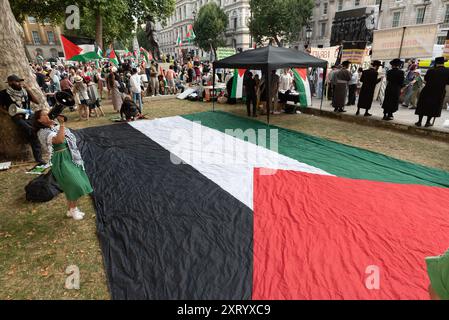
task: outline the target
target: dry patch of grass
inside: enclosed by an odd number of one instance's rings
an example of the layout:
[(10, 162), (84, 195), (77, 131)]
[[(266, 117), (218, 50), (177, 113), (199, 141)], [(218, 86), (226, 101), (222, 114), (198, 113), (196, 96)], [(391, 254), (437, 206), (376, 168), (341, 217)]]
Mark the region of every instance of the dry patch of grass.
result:
[[(77, 221), (66, 218), (65, 197), (61, 195), (50, 203), (38, 204), (29, 203), (25, 200), (24, 191), (25, 185), (36, 176), (25, 175), (25, 170), (31, 166), (22, 165), (5, 172), (0, 172), (0, 258), (0, 299), (110, 299), (107, 286), (100, 247), (96, 236), (95, 213), (91, 200), (87, 197), (82, 200), (80, 206), (86, 213), (85, 220)], [(398, 158), (449, 171), (449, 144), (383, 129), (364, 126), (327, 118), (302, 114), (272, 116), (272, 124), (382, 153)], [(173, 99), (155, 100), (145, 102), (144, 112), (150, 119), (211, 110), (212, 104), (183, 101)], [(76, 121), (77, 117), (75, 113), (69, 114), (68, 127), (78, 129), (86, 127), (112, 124), (111, 119), (118, 117), (109, 104), (105, 104), (106, 118), (93, 118), (88, 121)], [(64, 288), (66, 267), (73, 264), (80, 268), (81, 290), (68, 290)], [(217, 109), (245, 116), (247, 110), (241, 105), (216, 105)], [(259, 121), (265, 121), (265, 117), (259, 117)]]

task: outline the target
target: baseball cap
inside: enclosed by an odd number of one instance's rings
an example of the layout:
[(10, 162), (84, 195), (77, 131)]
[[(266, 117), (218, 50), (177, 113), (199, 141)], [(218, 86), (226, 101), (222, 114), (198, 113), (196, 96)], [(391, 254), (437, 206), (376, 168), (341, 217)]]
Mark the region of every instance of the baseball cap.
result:
[(8, 76), (7, 80), (7, 84), (9, 82), (18, 81), (16, 82), (24, 81), (24, 79), (17, 76), (18, 75), (13, 74), (13, 75)]

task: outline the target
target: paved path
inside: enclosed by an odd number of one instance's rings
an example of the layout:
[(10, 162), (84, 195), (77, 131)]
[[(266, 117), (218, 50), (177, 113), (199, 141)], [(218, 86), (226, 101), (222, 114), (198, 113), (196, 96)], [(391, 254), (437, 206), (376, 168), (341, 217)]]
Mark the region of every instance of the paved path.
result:
[[(394, 115), (394, 120), (388, 122), (398, 123), (404, 125), (413, 126), (418, 120), (418, 116), (414, 114), (415, 110), (408, 109), (399, 105), (399, 109)], [(443, 124), (446, 120), (449, 121), (449, 111), (445, 108), (443, 108), (442, 116), (436, 119), (434, 126), (430, 128), (432, 130), (445, 132), (449, 132), (449, 127), (444, 127)], [(373, 115), (370, 120), (376, 120), (384, 122), (382, 119), (383, 115), (383, 110), (381, 107), (379, 102), (375, 101), (372, 106), (369, 112)], [(348, 116), (358, 117), (355, 114), (357, 110), (356, 106), (347, 106), (344, 108), (348, 111), (343, 115)], [(333, 107), (330, 105), (330, 101), (323, 100), (323, 105), (322, 110), (329, 111), (333, 111)], [(312, 109), (320, 109), (320, 99), (312, 98)], [(360, 117), (358, 118), (363, 117), (364, 110), (362, 108)], [(422, 124), (424, 124), (427, 118), (425, 116)]]

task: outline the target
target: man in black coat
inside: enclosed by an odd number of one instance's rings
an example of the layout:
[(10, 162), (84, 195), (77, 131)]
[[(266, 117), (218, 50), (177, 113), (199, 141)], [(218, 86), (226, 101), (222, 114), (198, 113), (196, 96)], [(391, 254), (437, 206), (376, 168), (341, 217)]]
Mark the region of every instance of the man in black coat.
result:
[(360, 115), (360, 109), (365, 109), (365, 113), (364, 116), (370, 116), (372, 115), (368, 112), (371, 108), (375, 90), (376, 86), (383, 78), (378, 78), (378, 70), (382, 63), (378, 60), (373, 60), (371, 68), (363, 71), (361, 77), (360, 82), (362, 82), (362, 86), (360, 91), (356, 115)]
[(446, 92), (446, 85), (449, 85), (449, 69), (444, 68), (444, 57), (439, 57), (435, 59), (435, 68), (428, 70), (424, 78), (426, 83), (425, 86), (421, 92), (419, 97), (415, 114), (419, 116), (419, 121), (414, 125), (418, 126), (422, 125), (423, 116), (427, 116), (425, 127), (429, 127), (433, 124), (429, 121), (434, 117), (440, 117)]
[(385, 95), (382, 107), (384, 110), (384, 115), (383, 120), (393, 120), (393, 113), (397, 111), (398, 109), (399, 100), (401, 88), (403, 87), (405, 74), (400, 68), (402, 64), (401, 60), (396, 58), (389, 62), (392, 67), (387, 73), (387, 86), (385, 91)]
[[(247, 72), (245, 75), (244, 80), (244, 84), (246, 96), (246, 100), (247, 112), (248, 117), (253, 116), (253, 117), (257, 117), (257, 108), (256, 83), (254, 79), (253, 80), (253, 76), (252, 72)], [(251, 113), (251, 104), (253, 105), (252, 114)]]

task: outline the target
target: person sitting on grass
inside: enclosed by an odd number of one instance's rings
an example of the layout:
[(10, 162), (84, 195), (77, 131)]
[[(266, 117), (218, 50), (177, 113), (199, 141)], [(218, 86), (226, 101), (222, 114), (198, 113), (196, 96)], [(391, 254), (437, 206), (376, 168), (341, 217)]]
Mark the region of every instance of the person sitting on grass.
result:
[(428, 288), (429, 293), (431, 300), (449, 300), (449, 250), (447, 250), (446, 253), (440, 256), (432, 257), (428, 257), (424, 260), (426, 261), (428, 275), (430, 280), (430, 284)]
[(120, 112), (121, 118), (125, 121), (133, 121), (139, 119), (144, 119), (144, 117), (141, 113), (141, 111), (137, 105), (128, 94), (124, 99), (121, 108)]
[(64, 191), (68, 204), (67, 216), (77, 220), (83, 219), (85, 214), (78, 209), (77, 202), (83, 195), (91, 194), (93, 190), (88, 177), (85, 172), (84, 163), (76, 142), (76, 138), (70, 130), (65, 128), (65, 120), (64, 116), (58, 116), (57, 122), (50, 119), (46, 110), (36, 111), (33, 125), (42, 146), (46, 147), (51, 157), (52, 168), (51, 170), (60, 188)]

